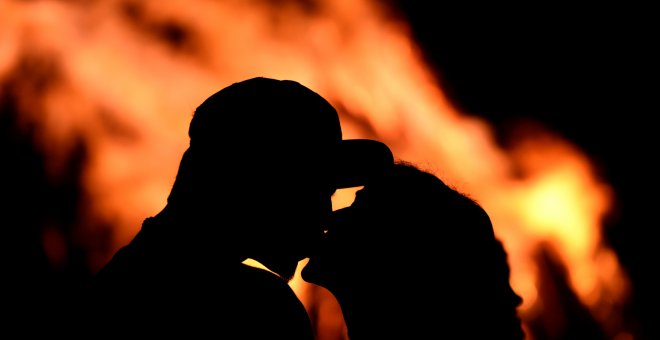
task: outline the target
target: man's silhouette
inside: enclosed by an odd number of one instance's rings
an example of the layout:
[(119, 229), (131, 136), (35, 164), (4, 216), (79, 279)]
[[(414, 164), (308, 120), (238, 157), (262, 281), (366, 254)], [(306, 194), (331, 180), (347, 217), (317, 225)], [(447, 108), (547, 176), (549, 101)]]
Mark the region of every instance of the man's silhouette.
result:
[(348, 207), (336, 211), (327, 231), (322, 245), (302, 270), (302, 279), (326, 288), (336, 297), (342, 311), (350, 339), (499, 339), (518, 340), (525, 337), (516, 310), (522, 301), (509, 284), (509, 269), (506, 252), (501, 242), (495, 237), (489, 216), (476, 202), (447, 185), (436, 176), (407, 163), (397, 162), (390, 174), (367, 184), (356, 195), (354, 202)]
[[(392, 154), (385, 144), (371, 140), (343, 140), (337, 111), (324, 98), (298, 82), (257, 77), (232, 84), (212, 95), (196, 108), (189, 127), (190, 144), (183, 157), (165, 208), (155, 216), (146, 218), (141, 229), (132, 241), (117, 252), (110, 261), (96, 276), (91, 300), (97, 332), (108, 334), (138, 334), (162, 336), (185, 333), (203, 335), (212, 338), (253, 339), (313, 339), (313, 332), (306, 310), (287, 282), (293, 277), (299, 261), (307, 257), (322, 235), (324, 222), (332, 212), (331, 197), (337, 188), (362, 185), (392, 164)], [(257, 261), (271, 271), (243, 264), (249, 258)]]

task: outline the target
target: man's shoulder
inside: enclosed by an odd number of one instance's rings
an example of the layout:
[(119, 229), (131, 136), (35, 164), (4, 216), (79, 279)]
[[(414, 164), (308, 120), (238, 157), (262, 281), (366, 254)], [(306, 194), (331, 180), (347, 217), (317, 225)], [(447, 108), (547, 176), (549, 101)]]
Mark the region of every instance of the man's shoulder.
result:
[(237, 290), (242, 292), (241, 305), (247, 308), (246, 312), (252, 317), (260, 320), (260, 324), (269, 330), (270, 337), (277, 334), (288, 336), (292, 339), (313, 339), (312, 333), (311, 322), (304, 305), (287, 281), (276, 274), (265, 269), (244, 264), (239, 269), (240, 275), (233, 281), (241, 287)]

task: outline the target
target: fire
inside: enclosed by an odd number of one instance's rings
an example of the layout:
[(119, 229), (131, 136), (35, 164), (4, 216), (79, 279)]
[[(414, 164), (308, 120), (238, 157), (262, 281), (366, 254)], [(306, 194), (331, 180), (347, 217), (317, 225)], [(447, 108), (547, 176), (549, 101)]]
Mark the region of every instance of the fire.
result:
[[(230, 83), (257, 75), (295, 79), (322, 94), (340, 110), (345, 138), (373, 137), (388, 144), (398, 158), (416, 162), (478, 200), (490, 214), (499, 237), (503, 239), (509, 253), (513, 288), (525, 299), (521, 311), (524, 321), (543, 313), (538, 288), (539, 273), (534, 256), (540, 246), (553, 248), (567, 271), (572, 289), (603, 325), (618, 316), (616, 308), (626, 300), (627, 279), (614, 253), (601, 240), (601, 221), (612, 205), (612, 190), (597, 178), (588, 158), (575, 147), (539, 127), (506, 150), (496, 143), (488, 123), (452, 108), (409, 35), (406, 24), (391, 17), (373, 1), (268, 2), (264, 1), (195, 1), (146, 2), (117, 0), (96, 2), (8, 1), (0, 2), (0, 80), (18, 100), (21, 126), (37, 126), (35, 137), (44, 148), (50, 173), (57, 175), (76, 142), (82, 142), (89, 152), (81, 175), (87, 200), (79, 231), (86, 236), (101, 221), (112, 226), (114, 238), (110, 251), (90, 250), (89, 267), (97, 270), (118, 247), (126, 243), (139, 230), (142, 220), (163, 208), (183, 150), (187, 147), (187, 128), (192, 112), (205, 97)], [(297, 278), (291, 284), (308, 307), (324, 295), (311, 295), (306, 284)], [(341, 192), (335, 199), (336, 206), (349, 205), (352, 192)]]

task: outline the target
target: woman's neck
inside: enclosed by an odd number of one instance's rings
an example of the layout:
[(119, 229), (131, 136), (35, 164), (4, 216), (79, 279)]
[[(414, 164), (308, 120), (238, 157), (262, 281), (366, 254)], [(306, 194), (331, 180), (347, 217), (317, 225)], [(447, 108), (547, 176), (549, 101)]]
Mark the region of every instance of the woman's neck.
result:
[(392, 336), (401, 328), (395, 315), (398, 313), (404, 313), (406, 311), (396, 310), (396, 305), (387, 294), (379, 293), (379, 289), (372, 287), (369, 289), (355, 289), (343, 294), (336, 294), (337, 300), (340, 305), (350, 340), (390, 338), (397, 338)]

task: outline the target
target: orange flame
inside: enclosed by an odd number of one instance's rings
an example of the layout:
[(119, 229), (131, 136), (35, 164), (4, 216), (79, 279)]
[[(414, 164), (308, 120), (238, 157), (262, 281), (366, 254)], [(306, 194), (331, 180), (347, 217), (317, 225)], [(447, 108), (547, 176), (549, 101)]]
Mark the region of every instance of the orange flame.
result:
[[(58, 163), (76, 139), (83, 139), (92, 156), (84, 168), (84, 187), (89, 198), (88, 219), (110, 221), (115, 231), (114, 250), (131, 239), (145, 217), (155, 214), (163, 207), (183, 151), (187, 146), (187, 127), (194, 108), (210, 93), (238, 80), (258, 75), (295, 79), (320, 93), (340, 109), (345, 138), (375, 138), (388, 143), (398, 158), (418, 163), (481, 202), (492, 218), (497, 233), (508, 249), (512, 272), (512, 286), (525, 300), (520, 312), (524, 316), (539, 313), (537, 268), (532, 255), (541, 243), (553, 245), (567, 269), (573, 291), (603, 324), (614, 314), (628, 292), (627, 278), (615, 255), (601, 240), (601, 221), (612, 205), (612, 190), (597, 178), (588, 158), (568, 142), (538, 127), (507, 151), (497, 145), (487, 122), (464, 114), (449, 104), (434, 75), (423, 61), (405, 23), (394, 19), (373, 1), (283, 1), (274, 5), (264, 1), (196, 1), (146, 2), (116, 0), (99, 2), (5, 1), (0, 3), (0, 81), (21, 69), (24, 60), (42, 61), (26, 67), (40, 67), (45, 59), (58, 80), (38, 98), (27, 98), (35, 93), (21, 92), (23, 120), (40, 126), (38, 139), (48, 152), (51, 171), (58, 172)], [(305, 283), (297, 277), (291, 284), (304, 302), (310, 303)], [(90, 267), (97, 268), (110, 257), (107, 253), (90, 256)], [(336, 206), (348, 205), (351, 199), (351, 193), (336, 196)], [(38, 99), (39, 110), (29, 107)]]

